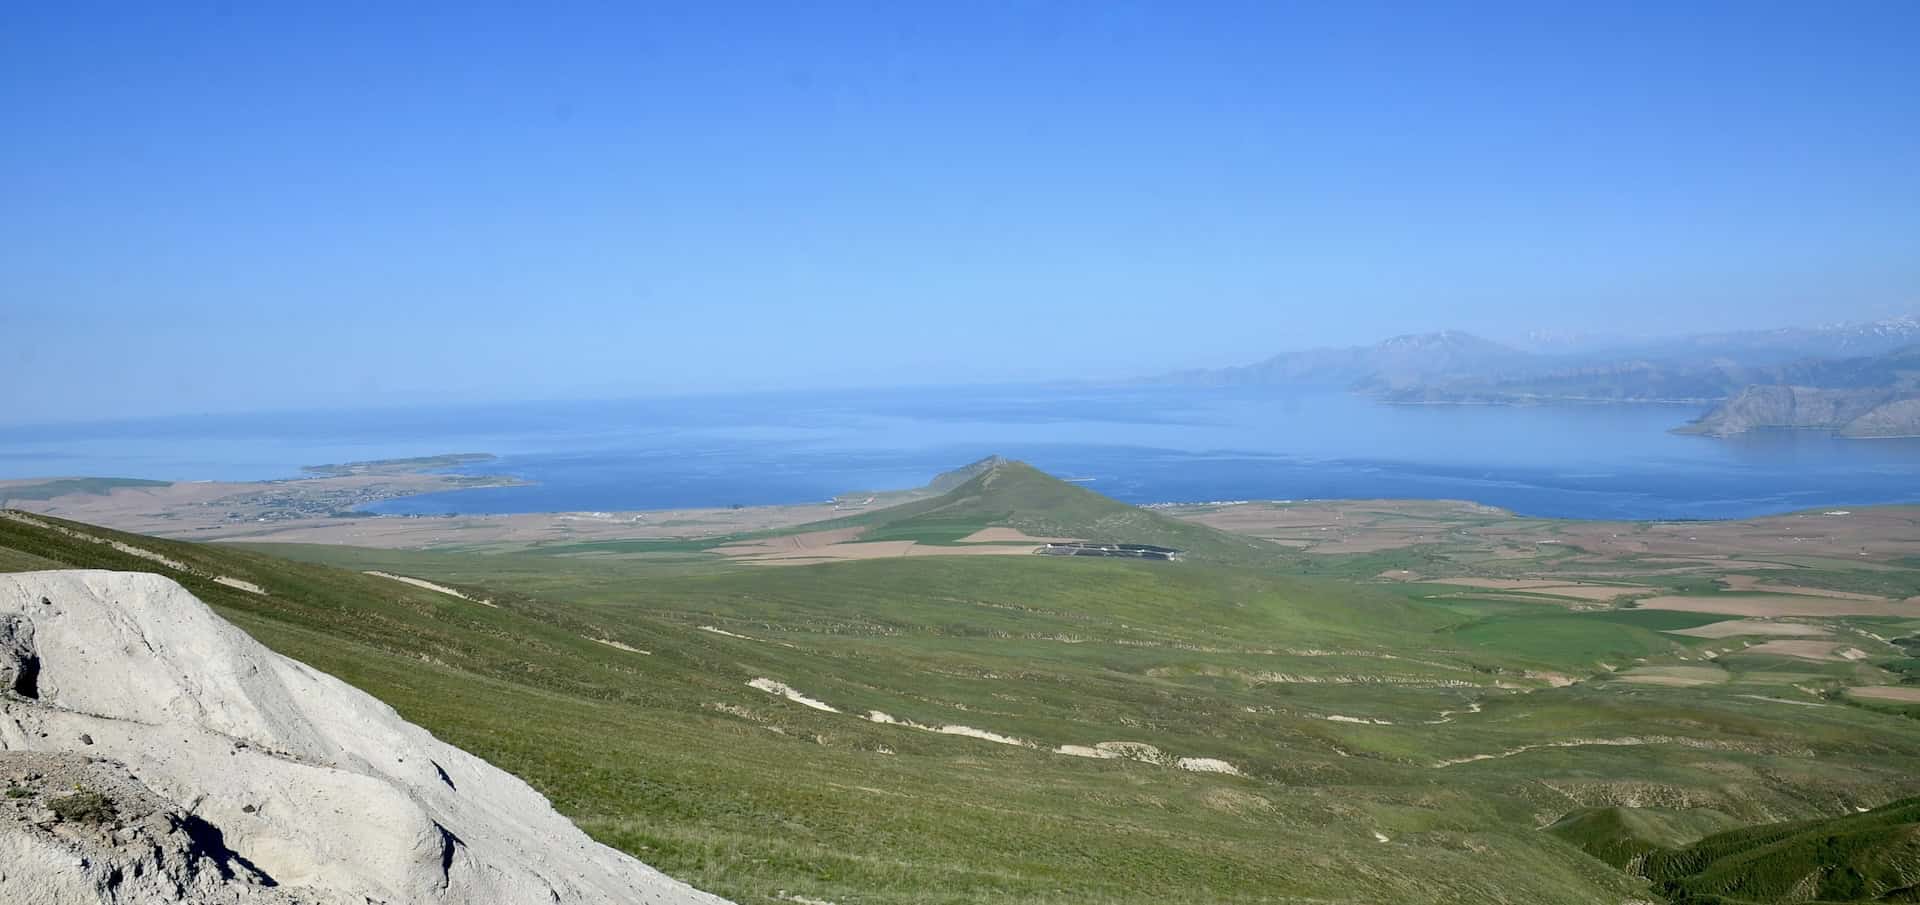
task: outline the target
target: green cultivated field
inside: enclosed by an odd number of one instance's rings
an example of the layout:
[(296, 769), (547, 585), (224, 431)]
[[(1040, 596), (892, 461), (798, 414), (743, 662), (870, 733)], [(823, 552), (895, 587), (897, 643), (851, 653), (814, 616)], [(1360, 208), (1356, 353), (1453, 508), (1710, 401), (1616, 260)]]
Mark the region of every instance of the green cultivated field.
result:
[[(1842, 685), (1900, 683), (1901, 646), (1860, 640), (1869, 658), (1837, 664), (1718, 652), (1743, 642), (1668, 634), (1729, 617), (1604, 607), (1576, 609), (1366, 580), (1377, 562), (1312, 577), (1296, 553), (1123, 505), (1012, 464), (983, 471), (947, 495), (826, 525), (867, 524), (868, 536), (947, 544), (981, 527), (1176, 546), (1193, 555), (1174, 563), (1031, 556), (918, 557), (786, 567), (742, 566), (699, 552), (715, 542), (577, 546), (492, 555), (301, 546), (197, 546), (42, 520), (160, 552), (191, 567), (183, 572), (44, 528), (0, 519), (0, 568), (99, 567), (168, 573), (266, 644), (369, 690), (439, 736), (527, 779), (596, 837), (703, 888), (755, 905), (805, 897), (840, 903), (1611, 903), (1695, 895), (1685, 901), (1791, 902), (1792, 883), (1728, 881), (1747, 849), (1714, 835), (1710, 858), (1687, 846), (1712, 833), (1792, 819), (1834, 818), (1920, 793), (1920, 724), (1900, 708), (1848, 703)], [(1795, 841), (1794, 870), (1838, 877), (1813, 883), (1824, 895), (1847, 886), (1829, 860), (1860, 860), (1878, 896), (1905, 856), (1878, 838), (1836, 849)], [(370, 575), (369, 568), (435, 580), (498, 603), (497, 609)], [(1870, 827), (1893, 838), (1914, 824), (1899, 811)], [(259, 583), (265, 598), (212, 582), (217, 574)], [(1885, 619), (1873, 631), (1912, 634), (1913, 624)]]

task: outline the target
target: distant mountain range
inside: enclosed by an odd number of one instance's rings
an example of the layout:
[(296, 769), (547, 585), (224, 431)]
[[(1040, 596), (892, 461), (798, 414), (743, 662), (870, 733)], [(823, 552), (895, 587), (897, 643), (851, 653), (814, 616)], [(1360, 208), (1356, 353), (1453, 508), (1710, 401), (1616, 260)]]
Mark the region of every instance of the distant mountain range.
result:
[(1871, 356), (1920, 343), (1920, 317), (1908, 315), (1865, 323), (1846, 323), (1812, 327), (1796, 327), (1701, 334), (1648, 343), (1641, 350), (1644, 354), (1675, 359), (1698, 358), (1724, 359), (1747, 364), (1783, 363), (1806, 358), (1851, 358)]
[(1869, 357), (1795, 362), (1777, 369), (1771, 381), (1747, 386), (1682, 431), (1717, 436), (1729, 436), (1764, 428), (1794, 428), (1832, 430), (1843, 436), (1861, 438), (1920, 436), (1920, 346), (1911, 346), (1895, 352)]
[(1250, 365), (1214, 370), (1187, 371), (1167, 376), (1166, 381), (1197, 385), (1281, 385), (1336, 386), (1359, 390), (1389, 390), (1431, 383), (1523, 371), (1537, 356), (1463, 332), (1446, 331), (1393, 337), (1372, 346), (1316, 349), (1278, 355)]
[(1633, 336), (1542, 331), (1530, 332), (1519, 345), (1537, 354), (1591, 358), (1647, 358), (1681, 360), (1725, 359), (1746, 364), (1782, 363), (1802, 358), (1861, 357), (1920, 342), (1920, 317), (1909, 315), (1862, 323), (1840, 323), (1817, 326), (1727, 331), (1668, 337)]
[(1920, 318), (1908, 316), (1868, 323), (1711, 333), (1664, 339), (1628, 340), (1543, 335), (1530, 338), (1531, 352), (1458, 331), (1397, 336), (1370, 346), (1308, 349), (1237, 367), (1180, 372), (1153, 379), (1153, 383), (1198, 386), (1337, 387), (1399, 404), (1525, 404), (1579, 402), (1664, 402), (1720, 406), (1689, 430), (1720, 437), (1764, 427), (1828, 429), (1859, 436), (1920, 436)]

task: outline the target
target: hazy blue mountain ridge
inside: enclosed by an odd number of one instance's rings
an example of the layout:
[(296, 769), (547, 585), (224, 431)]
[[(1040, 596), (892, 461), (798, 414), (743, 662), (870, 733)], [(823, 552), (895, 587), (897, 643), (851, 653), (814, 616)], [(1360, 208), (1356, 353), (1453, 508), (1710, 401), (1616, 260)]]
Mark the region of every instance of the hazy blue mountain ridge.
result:
[(1370, 346), (1313, 349), (1282, 354), (1245, 366), (1174, 373), (1151, 382), (1205, 386), (1337, 387), (1397, 403), (1516, 404), (1543, 402), (1665, 402), (1707, 404), (1729, 401), (1756, 386), (1798, 386), (1831, 389), (1899, 389), (1920, 354), (1920, 318), (1902, 317), (1870, 323), (1723, 332), (1659, 340), (1593, 339), (1562, 334), (1530, 337), (1531, 352), (1455, 330), (1398, 336)]

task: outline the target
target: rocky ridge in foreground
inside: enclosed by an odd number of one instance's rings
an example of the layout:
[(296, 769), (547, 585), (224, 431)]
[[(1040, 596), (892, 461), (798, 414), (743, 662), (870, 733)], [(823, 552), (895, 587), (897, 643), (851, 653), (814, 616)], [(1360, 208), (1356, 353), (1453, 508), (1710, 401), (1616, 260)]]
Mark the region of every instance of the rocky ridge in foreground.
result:
[(725, 905), (614, 849), (593, 842), (526, 783), (404, 721), (388, 706), (343, 682), (266, 649), (168, 578), (144, 573), (56, 571), (0, 575), (0, 894), (0, 901), (53, 905), (76, 903), (216, 903), (236, 905), (619, 903)]

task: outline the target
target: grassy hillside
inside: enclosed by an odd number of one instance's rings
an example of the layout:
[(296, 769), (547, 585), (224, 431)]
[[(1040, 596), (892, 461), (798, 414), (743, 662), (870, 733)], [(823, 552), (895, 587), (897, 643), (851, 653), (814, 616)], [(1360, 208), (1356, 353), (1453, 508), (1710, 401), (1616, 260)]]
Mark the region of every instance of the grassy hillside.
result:
[(1610, 865), (1638, 873), (1645, 856), (1682, 847), (1712, 833), (1733, 828), (1741, 823), (1734, 817), (1710, 809), (1677, 809), (1610, 806), (1580, 809), (1569, 813), (1544, 829)]
[(1901, 902), (1920, 902), (1920, 798), (1909, 798), (1853, 815), (1737, 829), (1711, 835), (1681, 849), (1648, 854), (1643, 870), (1676, 903)]
[(1046, 474), (1027, 464), (993, 456), (937, 476), (927, 489), (939, 495), (829, 520), (776, 529), (701, 538), (538, 543), (529, 550), (546, 556), (603, 555), (639, 555), (686, 560), (714, 559), (702, 553), (723, 544), (824, 530), (862, 528), (858, 541), (906, 541), (935, 546), (953, 545), (982, 528), (1007, 526), (1037, 537), (1072, 537), (1091, 541), (1152, 544), (1176, 548), (1203, 562), (1274, 566), (1288, 557), (1285, 549), (1257, 539), (1216, 530), (1126, 504)]
[[(1789, 707), (1766, 700), (1764, 684), (1671, 689), (1591, 679), (1593, 647), (1568, 625), (1537, 626), (1508, 604), (1425, 600), (1426, 588), (1302, 578), (1244, 566), (1026, 557), (909, 558), (782, 568), (660, 569), (645, 560), (199, 545), (159, 540), (40, 518), (43, 527), (0, 518), (0, 567), (84, 566), (155, 571), (176, 578), (261, 641), (371, 692), (435, 733), (530, 781), (593, 835), (694, 884), (754, 905), (810, 898), (840, 903), (1489, 902), (1609, 903), (1651, 895), (1646, 881), (1597, 861), (1544, 826), (1570, 811), (1632, 799), (1708, 806), (1749, 823), (1920, 794), (1920, 722), (1861, 707)], [(1607, 614), (1558, 614), (1660, 664), (1693, 648)], [(493, 607), (358, 572), (372, 568), (448, 583)], [(959, 495), (934, 517), (986, 511)], [(1113, 512), (1072, 494), (1059, 498), (1085, 515)], [(260, 584), (263, 596), (214, 581), (222, 576)], [(976, 501), (1007, 488), (979, 486)]]
[(998, 455), (992, 455), (960, 467), (936, 475), (924, 488), (928, 491), (941, 494), (948, 493), (966, 483), (983, 472), (1008, 463), (1007, 459)]
[(950, 543), (985, 527), (1009, 527), (1040, 537), (1073, 537), (1092, 541), (1155, 544), (1187, 551), (1192, 558), (1225, 562), (1273, 562), (1285, 555), (1281, 548), (1250, 538), (1175, 519), (1117, 501), (1049, 475), (1025, 463), (994, 458), (947, 475), (966, 479), (941, 496), (842, 519), (805, 526), (803, 530), (859, 526), (869, 528), (862, 540), (913, 539), (925, 543)]

